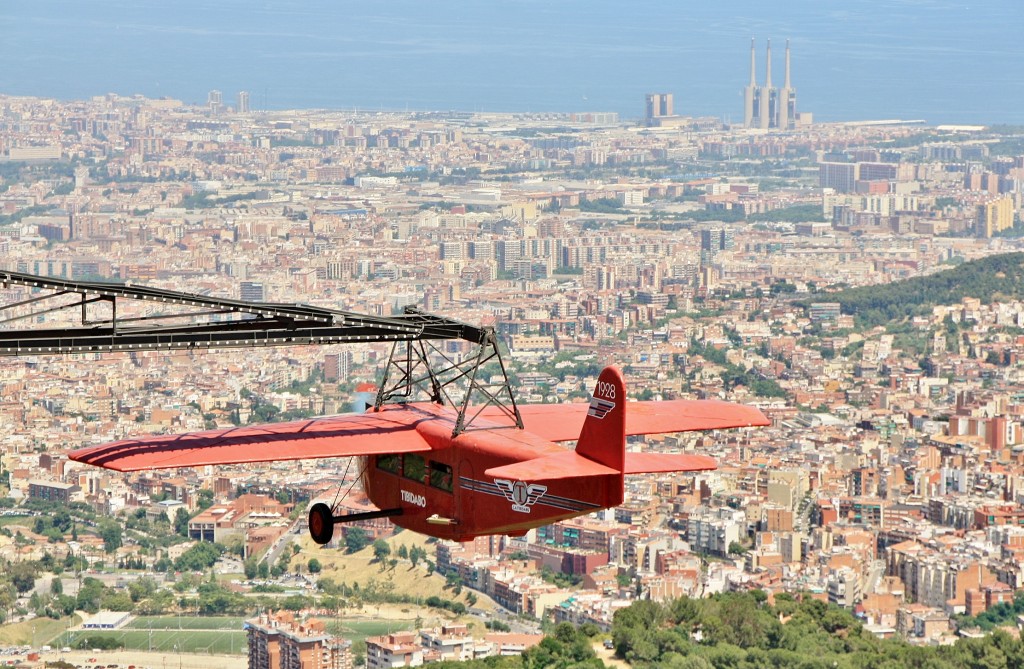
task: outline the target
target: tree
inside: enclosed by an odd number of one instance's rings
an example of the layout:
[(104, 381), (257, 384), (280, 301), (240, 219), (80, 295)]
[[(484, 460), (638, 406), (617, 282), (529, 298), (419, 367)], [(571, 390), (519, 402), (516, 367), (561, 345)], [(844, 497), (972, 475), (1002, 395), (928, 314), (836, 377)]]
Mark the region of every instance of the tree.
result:
[(257, 577), (258, 571), (258, 567), (256, 559), (253, 557), (249, 557), (244, 561), (243, 566), (244, 572), (246, 579), (251, 580)]
[(522, 656), (524, 667), (592, 667), (605, 666), (595, 656), (590, 639), (569, 623), (561, 623), (555, 627), (553, 634), (548, 636), (537, 645), (525, 651)]
[(55, 595), (54, 606), (57, 613), (57, 617), (64, 616), (69, 616), (74, 613), (76, 602), (75, 598), (63, 594)]
[(244, 556), (245, 552), (245, 537), (241, 534), (234, 535), (231, 535), (225, 538), (223, 543), (225, 551), (240, 558)]
[(129, 593), (120, 590), (108, 589), (103, 594), (101, 601), (101, 608), (113, 611), (130, 611), (134, 609), (134, 604)]
[(322, 566), (320, 562), (317, 558), (310, 558), (307, 564), (307, 566), (309, 573), (314, 574), (320, 573), (322, 569)]
[(212, 490), (205, 488), (199, 490), (197, 505), (199, 509), (204, 510), (213, 505), (214, 501), (214, 494)]
[(212, 566), (220, 556), (223, 551), (222, 547), (218, 544), (206, 542), (199, 542), (183, 553), (174, 563), (175, 569), (182, 571), (202, 571)]
[(391, 552), (390, 546), (382, 539), (378, 539), (373, 542), (373, 547), (374, 561), (379, 562), (383, 564), (390, 554)]
[(51, 520), (54, 527), (60, 530), (62, 533), (70, 531), (73, 524), (73, 521), (69, 513), (66, 509), (59, 509), (53, 516)]
[(164, 589), (156, 591), (150, 598), (144, 600), (137, 605), (135, 610), (137, 614), (146, 615), (161, 615), (170, 609), (174, 604), (174, 594), (169, 590)]
[(25, 593), (31, 590), (35, 584), (35, 580), (38, 575), (38, 570), (35, 562), (18, 562), (11, 565), (8, 569), (8, 573), (12, 582), (18, 593)]
[[(4, 614), (14, 606), (17, 598), (17, 591), (13, 584), (9, 582), (0, 581), (0, 611)], [(5, 615), (0, 614), (0, 623), (5, 617)]]
[(366, 532), (363, 528), (357, 527), (348, 527), (345, 532), (345, 539), (346, 549), (348, 553), (354, 553), (359, 551), (366, 547), (370, 541)]
[(112, 520), (102, 521), (99, 527), (99, 536), (103, 539), (105, 552), (112, 553), (122, 546), (122, 528), (120, 523)]
[(100, 580), (90, 577), (86, 577), (82, 583), (76, 598), (76, 608), (83, 610), (90, 613), (95, 613), (99, 611), (100, 602), (104, 593), (105, 588)]
[(138, 602), (151, 596), (157, 591), (157, 585), (155, 580), (149, 577), (144, 577), (134, 581), (128, 585), (128, 592), (132, 602)]
[(231, 611), (238, 610), (245, 605), (244, 597), (240, 594), (232, 592), (217, 582), (207, 582), (200, 585), (198, 589), (199, 598), (198, 603), (199, 612), (208, 615), (222, 614)]
[(291, 595), (281, 601), (281, 607), (287, 610), (294, 611), (299, 611), (305, 608), (309, 603), (309, 599), (302, 595)]
[(179, 507), (175, 512), (174, 525), (175, 532), (180, 535), (187, 537), (188, 535), (188, 525), (190, 518), (187, 510), (183, 507)]

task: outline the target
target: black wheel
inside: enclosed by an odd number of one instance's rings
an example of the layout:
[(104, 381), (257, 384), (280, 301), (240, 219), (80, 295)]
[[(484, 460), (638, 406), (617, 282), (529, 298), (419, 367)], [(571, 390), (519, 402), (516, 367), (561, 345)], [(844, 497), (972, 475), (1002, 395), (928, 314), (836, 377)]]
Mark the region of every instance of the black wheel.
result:
[(318, 544), (324, 545), (330, 542), (333, 536), (334, 523), (332, 511), (330, 507), (323, 503), (317, 503), (310, 508), (308, 516), (308, 525), (311, 538)]

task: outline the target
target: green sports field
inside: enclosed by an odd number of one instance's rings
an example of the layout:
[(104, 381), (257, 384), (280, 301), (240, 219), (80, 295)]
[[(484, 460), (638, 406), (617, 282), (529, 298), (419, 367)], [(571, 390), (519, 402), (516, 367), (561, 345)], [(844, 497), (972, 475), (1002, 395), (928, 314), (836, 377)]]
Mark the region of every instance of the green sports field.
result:
[(357, 642), (363, 642), (368, 637), (377, 636), (404, 631), (412, 629), (414, 620), (341, 620), (328, 618), (323, 620), (329, 633)]
[(367, 637), (380, 636), (391, 633), (395, 633), (412, 629), (414, 620), (344, 620), (327, 618), (325, 622), (326, 630), (335, 636), (352, 640), (352, 652), (363, 656), (366, 652), (366, 645), (365, 641)]
[[(134, 650), (212, 654), (244, 654), (247, 650), (247, 636), (243, 628), (244, 619), (239, 617), (141, 616), (134, 619), (123, 628), (116, 630), (71, 632), (70, 640), (62, 636), (60, 645), (76, 646), (81, 639), (98, 637), (113, 638), (124, 643), (127, 649)], [(325, 622), (329, 632), (353, 641), (357, 648), (363, 647), (367, 637), (399, 632), (412, 629), (414, 620), (342, 620), (326, 618)]]
[(242, 654), (246, 652), (247, 636), (242, 627), (243, 619), (239, 617), (198, 617), (157, 616), (135, 618), (126, 627), (117, 630), (74, 632), (67, 645), (77, 645), (81, 639), (98, 637), (113, 638), (124, 643), (127, 649), (152, 651), (224, 654)]
[(238, 617), (152, 616), (140, 616), (133, 619), (126, 627), (127, 629), (146, 630), (242, 630), (244, 618)]
[(148, 651), (222, 654), (244, 654), (247, 650), (247, 637), (243, 631), (194, 630), (170, 631), (148, 630), (125, 630), (95, 631), (73, 633), (72, 643), (76, 646), (81, 638), (113, 638), (124, 643), (126, 649)]

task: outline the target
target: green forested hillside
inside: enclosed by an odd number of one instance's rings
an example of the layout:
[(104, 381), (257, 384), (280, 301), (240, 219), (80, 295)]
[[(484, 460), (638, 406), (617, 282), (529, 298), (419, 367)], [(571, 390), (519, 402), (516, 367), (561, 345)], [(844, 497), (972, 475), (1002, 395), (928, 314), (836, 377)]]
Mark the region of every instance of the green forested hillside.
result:
[(928, 276), (915, 278), (890, 284), (848, 289), (803, 302), (839, 301), (843, 313), (855, 315), (859, 326), (871, 327), (930, 311), (932, 306), (954, 304), (966, 297), (975, 297), (986, 303), (999, 300), (1024, 298), (1024, 253), (1009, 253), (964, 263), (954, 268)]
[[(683, 598), (668, 604), (642, 600), (616, 613), (612, 634), (617, 656), (639, 669), (899, 669), (916, 667), (931, 669), (969, 669), (1024, 668), (1024, 642), (1001, 630), (979, 639), (961, 639), (949, 646), (914, 646), (899, 640), (881, 640), (872, 634), (847, 610), (809, 598), (799, 601), (787, 595), (777, 595), (773, 606), (761, 590), (748, 593), (724, 593), (705, 599)], [(577, 629), (562, 623), (540, 645), (529, 650), (520, 658), (508, 657), (439, 665), (446, 668), (535, 669), (584, 669), (604, 666), (592, 650), (595, 627), (589, 624)]]

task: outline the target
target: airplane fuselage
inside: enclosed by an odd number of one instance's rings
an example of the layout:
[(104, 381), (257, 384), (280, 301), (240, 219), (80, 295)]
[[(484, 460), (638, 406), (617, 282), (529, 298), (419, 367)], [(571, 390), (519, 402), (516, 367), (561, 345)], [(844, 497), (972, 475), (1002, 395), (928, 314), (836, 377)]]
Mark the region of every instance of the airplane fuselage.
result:
[[(628, 402), (621, 373), (607, 366), (599, 376), (590, 402), (570, 405), (531, 405), (517, 409), (514, 422), (507, 407), (491, 404), (472, 409), (471, 427), (454, 436), (456, 424), (466, 417), (456, 409), (427, 402), (386, 405), (372, 413), (331, 416), (292, 422), (217, 429), (180, 435), (153, 435), (79, 449), (68, 455), (72, 460), (120, 471), (130, 471), (340, 457), (362, 457), (363, 489), (379, 510), (338, 517), (325, 500), (311, 505), (308, 515), (310, 534), (320, 545), (331, 541), (335, 524), (388, 517), (397, 525), (436, 537), (463, 540), (494, 534), (520, 535), (533, 528), (623, 503), (625, 476), (630, 474), (700, 471), (716, 468), (713, 457), (686, 453), (626, 453), (627, 436), (762, 425), (770, 423), (758, 410), (715, 401)], [(577, 440), (573, 450), (554, 442)]]
[(417, 405), (407, 408), (385, 408), (381, 410), (422, 411), (430, 420), (417, 421), (416, 429), (432, 448), (429, 452), (369, 456), (363, 459), (363, 487), (370, 500), (381, 509), (401, 508), (402, 513), (390, 519), (401, 527), (433, 536), (461, 541), (484, 535), (499, 534), (520, 535), (530, 529), (564, 519), (586, 514), (621, 503), (622, 481), (620, 476), (569, 478), (535, 483), (488, 477), (484, 472), (491, 468), (562, 452), (565, 448), (524, 431), (513, 429), (493, 429), (470, 431), (453, 438), (454, 415), (451, 410), (429, 405)]

